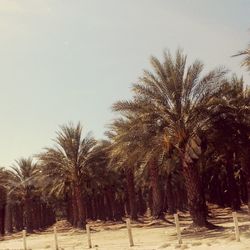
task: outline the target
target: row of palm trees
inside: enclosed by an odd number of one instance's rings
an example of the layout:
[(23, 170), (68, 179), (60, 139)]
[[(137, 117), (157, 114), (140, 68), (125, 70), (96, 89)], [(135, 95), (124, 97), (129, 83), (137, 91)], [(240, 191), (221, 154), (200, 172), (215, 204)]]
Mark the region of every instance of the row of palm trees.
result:
[(0, 186), (2, 198), (1, 202), (1, 215), (0, 219), (1, 223), (1, 232), (3, 235), (5, 231), (8, 233), (12, 233), (14, 228), (17, 231), (23, 230), (26, 226), (27, 232), (31, 232), (35, 229), (41, 229), (53, 224), (55, 221), (55, 215), (49, 200), (47, 200), (41, 190), (42, 186), (39, 179), (36, 177), (38, 169), (37, 164), (33, 163), (31, 158), (26, 159), (19, 159), (14, 166), (12, 166), (10, 170), (4, 169), (0, 169), (1, 187)]
[[(122, 131), (117, 131), (113, 138), (116, 150), (121, 145), (119, 154), (123, 160), (124, 148), (128, 157), (132, 160), (130, 152), (134, 153), (133, 166), (136, 158), (138, 163), (145, 161), (152, 180), (151, 188), (156, 197), (153, 201), (161, 212), (160, 205), (159, 179), (159, 167), (173, 169), (180, 164), (181, 173), (185, 186), (189, 211), (195, 226), (208, 226), (204, 189), (204, 184), (202, 180), (201, 170), (206, 167), (206, 161), (210, 160), (212, 156), (206, 157), (207, 152), (225, 160), (219, 164), (225, 165), (227, 178), (227, 191), (231, 197), (229, 198), (233, 209), (240, 209), (240, 198), (237, 192), (234, 167), (241, 160), (248, 162), (248, 152), (241, 154), (243, 150), (249, 150), (249, 108), (250, 94), (249, 90), (244, 88), (242, 79), (238, 79), (234, 75), (232, 79), (226, 79), (226, 70), (222, 68), (215, 69), (202, 76), (203, 63), (196, 61), (190, 66), (186, 67), (186, 56), (178, 50), (174, 58), (169, 53), (165, 53), (163, 63), (153, 56), (151, 62), (154, 72), (145, 71), (139, 82), (133, 85), (133, 99), (129, 101), (119, 101), (112, 107), (122, 115), (116, 125)], [(240, 170), (247, 172), (241, 163)], [(249, 181), (247, 175), (244, 176)]]
[[(150, 210), (152, 218), (165, 220), (165, 213), (173, 214), (178, 210), (189, 210), (194, 227), (213, 227), (207, 220), (208, 211), (207, 202), (215, 203), (221, 206), (230, 206), (234, 210), (238, 210), (243, 202), (250, 206), (250, 108), (250, 92), (244, 85), (243, 80), (235, 76), (228, 78), (225, 68), (217, 68), (202, 75), (204, 65), (198, 60), (187, 67), (187, 56), (179, 49), (174, 56), (166, 51), (162, 62), (155, 57), (151, 58), (152, 71), (145, 70), (137, 83), (132, 86), (133, 97), (129, 100), (115, 102), (113, 110), (118, 113), (118, 118), (111, 123), (106, 134), (107, 140), (97, 141), (89, 134), (83, 136), (81, 123), (75, 125), (71, 123), (61, 126), (56, 135), (54, 147), (46, 148), (32, 159), (19, 159), (14, 167), (0, 169), (0, 233), (18, 231), (25, 227), (30, 232), (44, 228), (54, 223), (56, 219), (65, 218), (75, 227), (84, 228), (88, 219), (121, 221), (124, 216), (130, 216), (134, 221)], [(249, 65), (249, 55), (245, 60), (244, 65)]]

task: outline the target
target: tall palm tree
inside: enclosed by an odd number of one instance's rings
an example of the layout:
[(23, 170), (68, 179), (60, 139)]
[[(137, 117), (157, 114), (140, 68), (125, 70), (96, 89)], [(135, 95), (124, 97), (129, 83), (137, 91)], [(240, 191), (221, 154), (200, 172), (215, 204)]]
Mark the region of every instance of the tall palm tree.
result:
[(205, 128), (209, 121), (209, 117), (205, 114), (213, 98), (214, 94), (222, 83), (226, 72), (222, 67), (211, 71), (202, 77), (203, 64), (199, 61), (195, 61), (191, 66), (186, 67), (187, 58), (179, 49), (173, 59), (169, 52), (164, 53), (164, 60), (162, 64), (156, 57), (151, 57), (151, 62), (154, 72), (144, 70), (144, 74), (139, 80), (139, 84), (133, 84), (134, 98), (131, 102), (125, 101), (119, 102), (114, 105), (114, 109), (126, 115), (131, 110), (136, 113), (141, 117), (151, 116), (155, 114), (160, 118), (155, 121), (160, 124), (164, 124), (163, 132), (165, 139), (165, 145), (167, 149), (173, 147), (177, 150), (182, 163), (182, 169), (186, 185), (189, 209), (193, 222), (193, 226), (207, 226), (205, 203), (202, 193), (201, 186), (201, 182), (198, 170), (194, 164), (200, 153), (200, 143), (199, 132)]
[(122, 119), (118, 119), (110, 125), (110, 129), (107, 133), (111, 141), (110, 152), (110, 158), (111, 160), (110, 165), (118, 171), (119, 170), (123, 171), (124, 173), (127, 193), (128, 205), (127, 207), (129, 208), (127, 212), (130, 214), (131, 219), (136, 220), (138, 218), (137, 214), (135, 182), (134, 178), (135, 170), (136, 158), (134, 153), (133, 155), (133, 150), (135, 149), (135, 145), (131, 142), (127, 136), (126, 132), (128, 128), (128, 122)]
[(68, 187), (71, 191), (72, 201), (72, 206), (75, 212), (75, 220), (77, 228), (85, 228), (86, 224), (86, 208), (84, 200), (84, 181), (88, 173), (89, 161), (91, 157), (91, 152), (96, 143), (93, 137), (89, 134), (83, 138), (82, 135), (82, 127), (80, 123), (75, 126), (71, 122), (70, 124), (61, 126), (59, 131), (57, 131), (57, 136), (55, 140), (56, 144), (54, 148), (46, 148), (44, 152), (38, 155), (42, 168), (42, 174), (47, 182), (48, 186), (52, 187), (51, 192), (63, 193)]
[[(164, 218), (163, 209), (163, 200), (160, 185), (160, 166), (164, 153), (166, 153), (163, 144), (162, 136), (158, 134), (159, 127), (156, 123), (154, 127), (151, 126), (150, 121), (144, 120), (140, 117), (136, 116), (133, 112), (129, 112), (129, 115), (113, 122), (111, 126), (111, 131), (113, 131), (113, 136), (111, 137), (113, 144), (112, 157), (117, 156), (121, 158), (121, 162), (126, 174), (127, 181), (128, 195), (135, 198), (134, 191), (130, 190), (134, 185), (134, 180), (129, 182), (129, 180), (134, 178), (134, 175), (144, 178), (146, 176), (139, 176), (146, 172), (149, 179), (149, 186), (151, 190), (152, 198), (152, 214), (154, 218)], [(130, 199), (131, 207), (135, 202)], [(153, 120), (157, 117), (148, 117)], [(151, 142), (149, 146), (149, 141)], [(133, 178), (128, 178), (132, 176)]]

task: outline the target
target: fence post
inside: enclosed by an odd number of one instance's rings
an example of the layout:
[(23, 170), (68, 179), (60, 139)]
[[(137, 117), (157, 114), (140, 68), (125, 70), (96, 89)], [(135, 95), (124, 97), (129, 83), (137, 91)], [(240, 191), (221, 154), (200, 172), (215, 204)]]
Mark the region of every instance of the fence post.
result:
[(126, 222), (128, 233), (129, 239), (130, 247), (134, 246), (134, 244), (132, 234), (131, 226), (130, 219), (127, 219)]
[(182, 244), (181, 234), (179, 222), (178, 214), (174, 214), (174, 218), (176, 227), (177, 235), (178, 243), (181, 244)]
[(58, 244), (57, 233), (57, 229), (55, 225), (54, 228), (54, 236), (55, 246), (55, 250), (59, 250)]
[(91, 248), (92, 248), (91, 238), (90, 231), (90, 227), (87, 223), (86, 227), (88, 242), (88, 247)]
[(237, 213), (236, 212), (232, 212), (234, 224), (235, 230), (236, 241), (238, 241), (239, 243), (240, 239), (239, 231), (238, 222)]
[(24, 250), (27, 250), (26, 235), (26, 230), (22, 230), (23, 238), (23, 244)]

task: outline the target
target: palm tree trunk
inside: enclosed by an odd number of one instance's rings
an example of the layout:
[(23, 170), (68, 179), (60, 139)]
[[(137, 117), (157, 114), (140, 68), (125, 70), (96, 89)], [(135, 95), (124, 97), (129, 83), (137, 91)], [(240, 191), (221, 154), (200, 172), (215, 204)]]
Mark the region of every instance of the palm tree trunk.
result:
[(188, 205), (190, 214), (193, 222), (193, 226), (196, 227), (206, 227), (208, 224), (206, 217), (206, 206), (204, 198), (202, 194), (201, 186), (201, 182), (199, 174), (198, 169), (194, 164), (183, 160), (183, 174), (185, 179), (185, 183), (187, 192)]
[(130, 211), (129, 198), (127, 187), (127, 183), (125, 186), (124, 184), (124, 197), (125, 195), (124, 200), (124, 208), (126, 216), (129, 215), (130, 215)]
[(76, 201), (78, 212), (78, 218), (77, 227), (83, 229), (87, 228), (86, 227), (86, 213), (85, 209), (84, 202), (82, 195), (81, 187), (80, 185), (76, 185), (75, 188)]
[(126, 168), (125, 173), (126, 171), (126, 180), (128, 195), (130, 210), (130, 216), (132, 220), (137, 220), (138, 217), (137, 216), (136, 198), (136, 197), (134, 181), (134, 174), (132, 169), (130, 168)]
[(180, 187), (180, 185), (177, 185), (176, 189), (174, 193), (174, 195), (176, 202), (176, 209), (180, 210), (181, 211), (186, 211), (188, 210), (188, 206), (187, 193), (186, 188)]
[(72, 202), (72, 198), (69, 198), (66, 202), (66, 209), (67, 221), (69, 221), (73, 226), (73, 209)]
[(97, 211), (96, 196), (94, 192), (93, 192), (91, 201), (91, 205), (93, 214), (93, 219), (96, 220), (97, 220)]
[(5, 213), (6, 197), (6, 193), (4, 188), (0, 187), (0, 237), (1, 235), (3, 236), (5, 232)]
[(244, 173), (246, 177), (247, 193), (247, 197), (248, 211), (250, 215), (250, 150), (248, 146), (247, 146), (242, 150), (241, 161), (241, 166)]
[(9, 201), (6, 206), (5, 224), (5, 231), (10, 234), (13, 233), (13, 229), (12, 216), (13, 218), (12, 213), (12, 206)]
[(153, 209), (152, 214), (155, 219), (163, 218), (163, 203), (162, 196), (159, 184), (159, 173), (158, 164), (156, 159), (154, 159), (149, 162), (150, 184), (151, 182), (152, 194)]
[(169, 176), (168, 174), (167, 181), (166, 189), (167, 197), (168, 211), (170, 214), (174, 214), (176, 211), (176, 200), (173, 193), (173, 189), (171, 181), (172, 179), (171, 173)]
[(239, 185), (239, 189), (240, 197), (243, 203), (246, 204), (247, 204), (248, 200), (247, 202), (247, 182), (246, 177), (243, 171), (241, 169), (240, 171), (240, 176)]
[(138, 207), (139, 205), (138, 211), (139, 215), (143, 216), (145, 214), (147, 209), (146, 204), (146, 203), (143, 197), (142, 190), (140, 187), (138, 190)]
[(43, 209), (42, 207), (43, 213), (43, 217), (42, 215), (43, 219), (43, 224), (42, 224), (44, 229), (45, 228), (48, 226), (48, 211), (47, 204), (45, 201), (43, 204)]
[(147, 207), (148, 207), (150, 212), (150, 216), (152, 216), (153, 208), (153, 203), (152, 192), (152, 188), (150, 187), (148, 191), (148, 197), (147, 204), (148, 202)]
[(41, 207), (41, 228), (44, 229), (45, 225), (45, 212), (44, 209), (45, 211), (45, 206), (44, 202), (42, 202)]
[(33, 229), (35, 230), (39, 229), (38, 223), (39, 219), (39, 215), (37, 213), (37, 201), (35, 200), (31, 202), (32, 206), (32, 219)]
[(18, 203), (14, 204), (13, 211), (13, 216), (14, 226), (17, 232), (22, 230), (23, 228), (23, 219), (22, 204), (16, 204)]
[(248, 203), (247, 201), (248, 208), (248, 212), (250, 215), (250, 177), (249, 180), (247, 182), (247, 189)]
[(92, 202), (93, 198), (92, 197), (88, 195), (86, 198), (86, 218), (89, 219), (93, 220), (93, 211)]
[(73, 225), (72, 223), (73, 227), (77, 227), (77, 223), (79, 218), (78, 211), (77, 203), (76, 198), (76, 193), (73, 187), (72, 190), (72, 211)]
[(105, 206), (104, 201), (104, 197), (101, 193), (100, 195), (98, 195), (97, 201), (97, 205), (98, 219), (102, 220), (106, 220)]
[(37, 226), (38, 228), (36, 229), (40, 230), (41, 228), (41, 204), (40, 200), (39, 200), (36, 206), (37, 221)]
[(113, 220), (114, 218), (113, 214), (114, 208), (114, 202), (115, 198), (113, 194), (114, 194), (114, 190), (113, 192), (112, 187), (107, 187), (103, 190), (105, 190), (105, 199), (106, 203), (105, 205), (107, 210), (107, 214), (108, 220)]
[(0, 204), (0, 235), (2, 235), (2, 237), (5, 233), (5, 204)]
[(24, 204), (25, 218), (27, 231), (28, 233), (32, 233), (33, 231), (32, 214), (31, 204), (31, 200), (29, 196), (26, 196), (25, 199)]
[(237, 184), (234, 176), (233, 161), (232, 155), (234, 154), (229, 153), (227, 157), (226, 165), (227, 175), (227, 179), (229, 195), (231, 206), (231, 208), (235, 211), (239, 210), (240, 208), (240, 203), (239, 192)]
[(114, 219), (117, 221), (122, 221), (122, 215), (123, 217), (125, 213), (124, 208), (124, 204), (121, 198), (117, 198), (115, 201), (114, 215)]

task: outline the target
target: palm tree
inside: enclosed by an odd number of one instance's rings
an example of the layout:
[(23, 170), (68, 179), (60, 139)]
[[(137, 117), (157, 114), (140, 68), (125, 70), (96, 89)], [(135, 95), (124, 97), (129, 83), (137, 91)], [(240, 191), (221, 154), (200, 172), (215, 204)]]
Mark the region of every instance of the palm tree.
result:
[[(146, 177), (142, 174), (146, 172), (149, 179), (150, 194), (152, 194), (152, 214), (155, 219), (160, 218), (164, 219), (162, 191), (160, 185), (160, 172), (161, 160), (166, 152), (162, 142), (162, 136), (158, 134), (159, 127), (156, 123), (154, 127), (150, 126), (150, 121), (144, 120), (130, 112), (128, 116), (123, 118), (115, 120), (111, 126), (110, 126), (112, 134), (111, 138), (113, 144), (112, 157), (116, 158), (117, 157), (121, 159), (120, 162), (124, 170), (126, 175), (128, 195), (132, 209), (132, 213), (136, 210), (134, 207), (136, 196), (134, 186), (135, 186), (134, 179), (134, 174), (138, 179)], [(154, 117), (149, 118), (155, 120), (155, 114)], [(147, 143), (151, 141), (150, 145)]]
[(111, 141), (110, 159), (111, 159), (110, 165), (117, 171), (124, 171), (125, 182), (127, 193), (127, 198), (128, 202), (127, 211), (130, 215), (131, 219), (136, 220), (138, 218), (137, 214), (136, 197), (135, 182), (134, 178), (135, 166), (136, 161), (135, 158), (135, 154), (132, 153), (135, 148), (133, 144), (126, 138), (126, 131), (128, 128), (128, 124), (124, 119), (115, 120), (111, 126), (110, 124), (110, 129), (107, 133)]
[(91, 157), (91, 152), (96, 143), (93, 137), (89, 133), (86, 137), (82, 138), (82, 127), (79, 122), (75, 127), (71, 122), (67, 125), (63, 125), (57, 133), (57, 136), (55, 140), (56, 144), (54, 148), (46, 148), (44, 152), (38, 155), (42, 169), (42, 174), (47, 181), (47, 185), (52, 188), (51, 193), (63, 194), (65, 190), (71, 190), (71, 197), (73, 212), (75, 219), (75, 226), (79, 228), (85, 228), (86, 224), (86, 208), (84, 200), (84, 180), (87, 178), (88, 172), (89, 161)]
[(35, 176), (37, 172), (37, 164), (33, 162), (32, 158), (22, 158), (17, 160), (15, 165), (11, 167), (11, 169), (7, 171), (8, 175), (7, 185), (8, 187), (8, 198), (9, 202), (18, 200), (24, 204), (24, 218), (25, 224), (27, 228), (27, 232), (33, 232), (33, 220), (32, 215), (33, 199), (36, 195), (37, 189), (36, 185)]
[(193, 222), (193, 226), (207, 226), (205, 203), (202, 193), (201, 186), (201, 182), (198, 170), (195, 166), (195, 161), (199, 158), (200, 150), (200, 142), (199, 133), (208, 125), (209, 119), (206, 112), (216, 92), (222, 83), (223, 77), (226, 72), (223, 68), (214, 69), (201, 78), (201, 73), (203, 69), (203, 64), (199, 61), (195, 61), (192, 65), (187, 68), (186, 63), (187, 58), (179, 49), (174, 59), (169, 52), (164, 54), (164, 62), (162, 63), (155, 57), (151, 57), (151, 62), (154, 72), (144, 71), (144, 75), (140, 78), (139, 83), (133, 85), (134, 99), (129, 102), (119, 102), (115, 104), (114, 109), (125, 115), (130, 111), (138, 114), (138, 117), (147, 117), (156, 114), (159, 118), (159, 124), (165, 124), (161, 131), (164, 135), (166, 149), (173, 147), (177, 150), (182, 164), (182, 169), (186, 185), (189, 209)]

